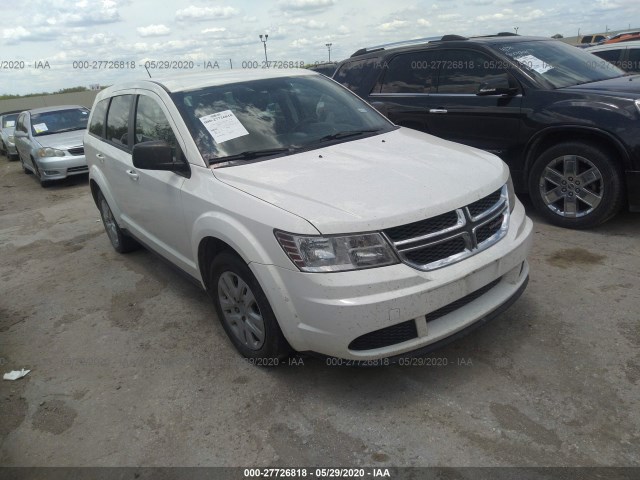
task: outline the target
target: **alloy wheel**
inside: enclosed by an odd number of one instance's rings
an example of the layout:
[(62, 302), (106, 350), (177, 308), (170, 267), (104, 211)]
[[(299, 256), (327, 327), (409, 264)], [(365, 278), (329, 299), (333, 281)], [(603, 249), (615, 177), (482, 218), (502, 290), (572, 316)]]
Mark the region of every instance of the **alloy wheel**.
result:
[(549, 209), (560, 216), (568, 218), (578, 218), (592, 213), (601, 203), (604, 192), (604, 185), (602, 173), (590, 160), (578, 155), (563, 155), (552, 160), (543, 170), (539, 183), (539, 189), (542, 200)]

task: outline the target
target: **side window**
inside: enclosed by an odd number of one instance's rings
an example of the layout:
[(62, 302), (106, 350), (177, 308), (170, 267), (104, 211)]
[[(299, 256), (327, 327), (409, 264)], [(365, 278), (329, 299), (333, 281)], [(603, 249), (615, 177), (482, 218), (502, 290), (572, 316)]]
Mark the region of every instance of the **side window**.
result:
[(640, 72), (640, 48), (631, 48), (631, 46), (628, 50), (628, 59), (624, 62), (622, 66), (626, 68), (624, 69), (631, 72)]
[(109, 101), (109, 99), (105, 99), (98, 102), (94, 109), (89, 127), (89, 132), (100, 137), (104, 138), (105, 134), (105, 119)]
[(445, 50), (439, 64), (438, 94), (476, 94), (482, 84), (488, 81), (501, 80), (505, 88), (509, 88), (509, 75), (505, 69), (500, 68), (499, 61), (493, 60), (481, 53), (469, 50)]
[[(352, 61), (344, 64), (335, 72), (332, 78), (343, 85), (356, 93), (361, 89), (367, 87), (367, 83), (374, 74), (377, 77), (384, 64), (376, 57), (372, 58)], [(366, 95), (369, 93), (367, 88)]]
[(134, 140), (136, 144), (143, 142), (157, 140), (162, 140), (166, 142), (173, 148), (174, 156), (174, 161), (178, 161), (182, 160), (182, 153), (169, 122), (157, 101), (148, 96), (140, 95), (138, 99), (135, 120), (135, 136)]
[(133, 145), (129, 140), (128, 135), (129, 115), (133, 94), (113, 97), (107, 114), (106, 137), (107, 140), (116, 144), (124, 146), (128, 148)]
[(155, 100), (148, 96), (140, 95), (138, 99), (135, 121), (135, 143), (138, 143), (155, 140), (163, 140), (173, 147), (177, 146), (176, 138), (167, 119), (160, 106)]
[(437, 60), (438, 52), (434, 51), (425, 51), (399, 55), (393, 58), (390, 62), (382, 84), (381, 93), (430, 93), (436, 82), (438, 64)]

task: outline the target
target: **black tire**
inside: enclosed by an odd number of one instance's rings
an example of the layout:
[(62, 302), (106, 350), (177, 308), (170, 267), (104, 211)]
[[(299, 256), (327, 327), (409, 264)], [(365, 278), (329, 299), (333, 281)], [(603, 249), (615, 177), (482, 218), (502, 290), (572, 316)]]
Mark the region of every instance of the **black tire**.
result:
[(541, 154), (532, 166), (529, 176), (529, 192), (533, 205), (550, 223), (564, 228), (582, 229), (594, 227), (613, 217), (620, 209), (624, 200), (624, 187), (621, 169), (614, 161), (615, 155), (607, 149), (588, 143), (574, 141), (555, 145)]
[[(263, 291), (249, 268), (243, 260), (232, 252), (224, 251), (217, 255), (209, 266), (208, 287), (208, 292), (212, 299), (219, 319), (229, 338), (238, 351), (246, 358), (263, 360), (258, 365), (267, 366), (274, 366), (291, 354), (292, 350), (282, 332), (275, 316)], [(225, 299), (223, 279), (230, 279), (238, 277), (236, 294), (238, 298), (234, 299)], [(257, 317), (261, 320), (262, 341), (255, 333)], [(243, 303), (242, 298), (254, 299)], [(244, 287), (248, 287), (248, 293), (253, 295), (246, 295)], [(239, 306), (241, 310), (233, 307), (233, 305)], [(237, 317), (235, 323), (233, 317)]]
[(97, 202), (105, 230), (113, 248), (119, 253), (127, 253), (137, 249), (141, 246), (137, 241), (122, 231), (118, 225), (106, 200), (102, 193), (98, 190), (97, 198)]

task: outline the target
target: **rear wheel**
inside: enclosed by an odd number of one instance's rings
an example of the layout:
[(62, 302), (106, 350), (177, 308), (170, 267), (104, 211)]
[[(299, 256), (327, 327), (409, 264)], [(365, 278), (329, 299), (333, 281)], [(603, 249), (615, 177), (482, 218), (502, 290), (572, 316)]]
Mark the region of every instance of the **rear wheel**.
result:
[(101, 192), (98, 192), (97, 197), (98, 201), (98, 205), (106, 232), (113, 247), (118, 253), (127, 253), (131, 251), (136, 250), (139, 246), (138, 242), (123, 232), (118, 225), (108, 204), (104, 196)]
[(563, 227), (580, 229), (593, 227), (604, 222), (616, 214), (622, 206), (624, 189), (620, 169), (614, 162), (613, 155), (607, 150), (595, 145), (575, 142), (567, 142), (552, 147), (541, 154), (532, 167), (529, 177), (529, 191), (534, 207), (551, 223)]
[(243, 260), (231, 252), (222, 252), (210, 263), (208, 292), (213, 299), (217, 314), (228, 336), (238, 351), (245, 357), (268, 360), (261, 365), (271, 366), (277, 365), (279, 360), (287, 357), (291, 353), (291, 348), (283, 335), (276, 318), (264, 293), (251, 271)]

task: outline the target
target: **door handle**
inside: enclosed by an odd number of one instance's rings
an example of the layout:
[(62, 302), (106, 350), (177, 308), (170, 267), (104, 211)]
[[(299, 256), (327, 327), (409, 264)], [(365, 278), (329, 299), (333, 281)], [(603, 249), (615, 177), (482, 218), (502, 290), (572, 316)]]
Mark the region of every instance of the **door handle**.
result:
[(439, 108), (435, 108), (433, 109), (429, 109), (429, 113), (444, 114), (448, 113), (449, 112), (445, 109)]
[(139, 177), (139, 175), (133, 170), (126, 170), (126, 172), (133, 181), (138, 181)]
[(105, 158), (103, 154), (98, 153), (97, 155), (96, 153), (96, 157), (101, 161), (99, 162), (104, 163), (104, 160)]

